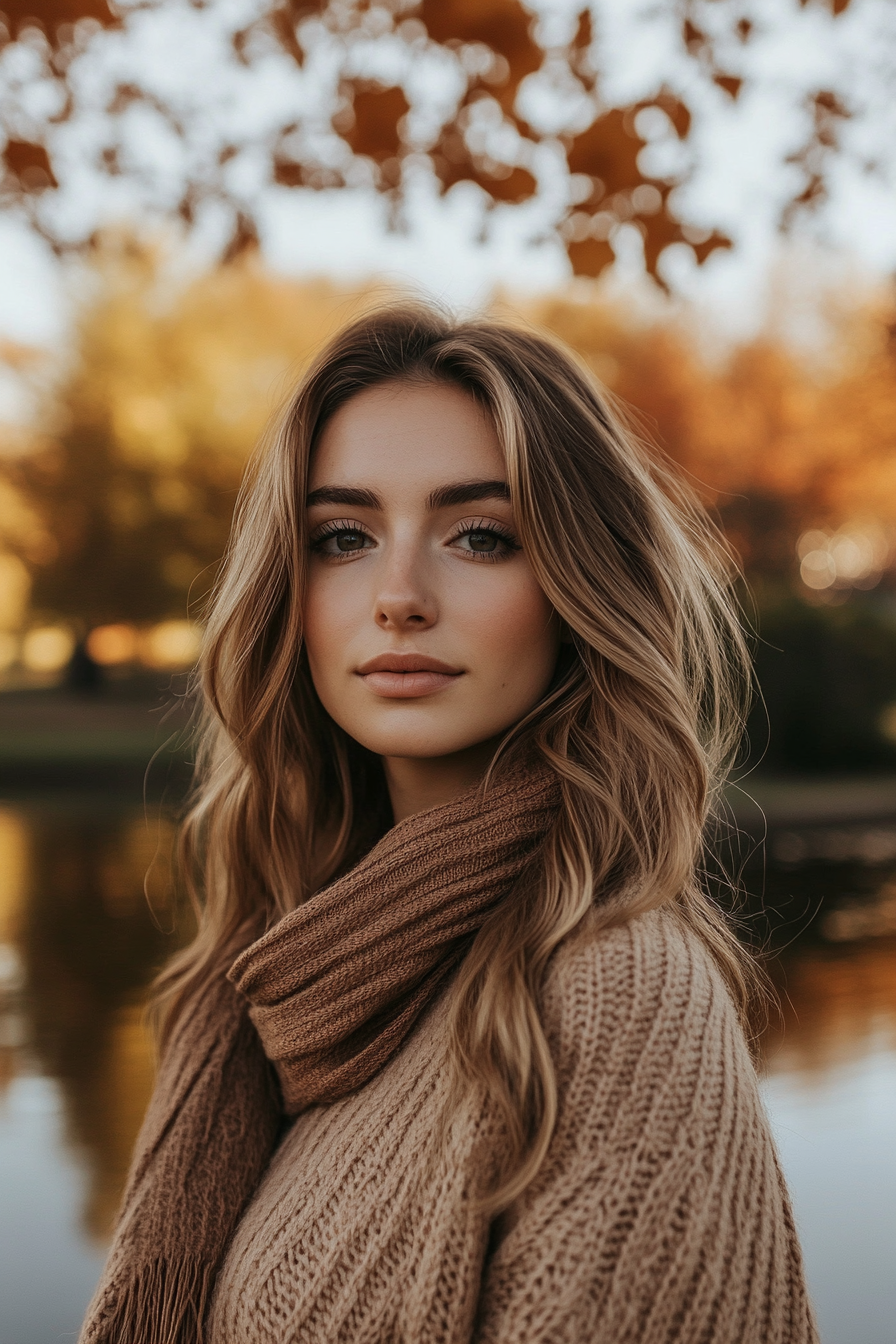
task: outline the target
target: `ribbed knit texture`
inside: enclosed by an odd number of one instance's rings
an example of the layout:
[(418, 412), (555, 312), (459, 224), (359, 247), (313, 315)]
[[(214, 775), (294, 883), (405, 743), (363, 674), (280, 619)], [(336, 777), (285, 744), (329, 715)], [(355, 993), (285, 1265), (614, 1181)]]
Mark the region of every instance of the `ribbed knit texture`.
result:
[(272, 1155), (284, 1116), (312, 1105), (332, 1102), (364, 1086), (399, 1049), (416, 1022), (438, 998), (488, 914), (502, 901), (514, 899), (514, 884), (532, 860), (558, 810), (561, 787), (548, 766), (520, 764), (482, 790), (475, 788), (436, 808), (419, 813), (397, 824), (356, 866), (281, 920), (239, 956), (226, 980), (222, 969), (182, 1009), (165, 1052), (152, 1101), (138, 1141), (113, 1246), (81, 1333), (82, 1344), (203, 1344), (206, 1307), (228, 1242)]
[(560, 790), (554, 773), (542, 767), (515, 770), (492, 784), (483, 799), (476, 788), (442, 806), (415, 815), (396, 825), (356, 867), (289, 914), (237, 958), (228, 975), (246, 1001), (265, 1053), (277, 1069), (285, 1110), (292, 1115), (313, 1103), (338, 1099), (369, 1080), (393, 1055), (423, 1011), (436, 999), (488, 914), (505, 899), (542, 842), (559, 806)]
[(473, 1103), (454, 1120), (444, 1149), (433, 1149), (447, 1095), (445, 997), (427, 1013), (397, 1055), (356, 1094), (302, 1113), (281, 1143), (232, 1240), (212, 1304), (207, 1344), (636, 1344), (812, 1344), (816, 1340), (790, 1208), (745, 1042), (721, 977), (702, 945), (669, 912), (654, 912), (594, 937), (587, 929), (567, 940), (553, 960), (544, 994), (544, 1015), (560, 1084), (559, 1119), (546, 1163), (533, 1187), (491, 1228), (470, 1204), (502, 1136), (488, 1106)]

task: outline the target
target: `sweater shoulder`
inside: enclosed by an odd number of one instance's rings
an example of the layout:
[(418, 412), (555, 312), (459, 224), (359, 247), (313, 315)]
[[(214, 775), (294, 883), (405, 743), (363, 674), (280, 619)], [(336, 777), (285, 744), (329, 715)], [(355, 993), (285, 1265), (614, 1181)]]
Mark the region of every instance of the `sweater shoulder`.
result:
[(654, 970), (672, 960), (680, 969), (701, 970), (709, 974), (717, 973), (713, 959), (701, 937), (672, 909), (664, 907), (644, 912), (602, 928), (594, 911), (560, 943), (551, 968), (554, 973), (563, 975), (592, 974), (595, 967), (608, 974), (613, 967), (630, 966), (634, 956), (639, 972)]
[(604, 1068), (645, 1055), (670, 1061), (689, 1049), (700, 1053), (706, 1065), (724, 1053), (730, 1060), (733, 1047), (738, 1064), (752, 1071), (735, 1007), (719, 968), (703, 941), (670, 910), (654, 910), (603, 930), (588, 920), (560, 945), (550, 965), (542, 996), (543, 1020), (560, 1077), (579, 1068)]
[(657, 908), (602, 929), (594, 917), (587, 917), (559, 946), (551, 962), (545, 984), (546, 1003), (564, 999), (600, 985), (634, 996), (655, 995), (661, 988), (657, 1008), (672, 1010), (676, 997), (668, 991), (684, 984), (723, 987), (722, 976), (711, 954), (701, 938), (672, 911)]
[(539, 1174), (501, 1219), (481, 1298), (476, 1344), (589, 1340), (667, 1344), (669, 1340), (818, 1344), (803, 1284), (792, 1218), (753, 1068), (730, 996), (711, 954), (673, 911), (655, 911), (601, 932), (584, 927), (559, 947), (544, 988), (543, 1017), (556, 1068), (559, 1105), (550, 1144)]

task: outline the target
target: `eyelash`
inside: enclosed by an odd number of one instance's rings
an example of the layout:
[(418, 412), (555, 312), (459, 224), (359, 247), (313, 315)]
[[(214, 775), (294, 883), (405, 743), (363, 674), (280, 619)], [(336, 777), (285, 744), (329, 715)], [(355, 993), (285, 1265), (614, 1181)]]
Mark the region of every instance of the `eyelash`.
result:
[[(352, 523), (348, 520), (333, 520), (324, 524), (316, 530), (310, 541), (311, 550), (317, 551), (321, 550), (324, 544), (329, 538), (334, 537), (346, 532), (357, 533), (365, 537), (370, 536), (361, 525)], [(348, 552), (344, 554), (352, 554)]]
[(497, 538), (506, 549), (500, 552), (491, 553), (483, 552), (469, 552), (475, 559), (490, 562), (498, 562), (521, 548), (510, 530), (490, 520), (479, 519), (471, 522), (465, 522), (461, 524), (451, 538), (453, 543), (465, 536), (475, 533)]
[[(521, 547), (509, 530), (491, 520), (479, 519), (461, 524), (449, 540), (454, 543), (471, 534), (481, 534), (497, 538), (506, 549), (499, 552), (466, 552), (476, 560), (493, 563), (501, 561)], [(323, 555), (324, 544), (330, 539), (346, 532), (357, 533), (369, 540), (369, 534), (362, 525), (344, 519), (329, 521), (317, 529), (310, 543), (311, 550)], [(347, 551), (340, 555), (329, 553), (328, 557), (338, 562), (361, 553), (360, 551)]]

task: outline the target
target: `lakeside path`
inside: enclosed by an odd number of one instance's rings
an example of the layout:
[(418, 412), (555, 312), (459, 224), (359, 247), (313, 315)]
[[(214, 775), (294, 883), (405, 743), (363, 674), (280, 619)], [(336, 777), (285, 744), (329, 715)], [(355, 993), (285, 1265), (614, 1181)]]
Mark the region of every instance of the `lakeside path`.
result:
[(148, 784), (184, 786), (189, 776), (189, 751), (186, 731), (189, 719), (189, 703), (165, 682), (113, 685), (95, 694), (81, 695), (58, 690), (19, 690), (0, 693), (0, 792), (7, 796), (20, 790), (31, 792), (62, 787), (140, 791)]
[[(181, 690), (183, 678), (113, 683), (90, 696), (53, 689), (34, 689), (0, 692), (0, 790), (7, 796), (21, 788), (28, 791), (61, 786), (142, 789), (151, 762), (150, 776), (164, 776), (168, 786), (184, 785), (189, 777), (189, 750), (186, 733), (190, 707)], [(727, 788), (725, 799), (736, 827), (754, 836), (785, 828), (896, 823), (896, 775), (863, 775), (771, 777), (757, 774)]]
[(753, 776), (726, 789), (725, 799), (737, 825), (750, 833), (761, 833), (765, 828), (802, 827), (896, 822), (896, 775), (859, 775), (771, 777)]

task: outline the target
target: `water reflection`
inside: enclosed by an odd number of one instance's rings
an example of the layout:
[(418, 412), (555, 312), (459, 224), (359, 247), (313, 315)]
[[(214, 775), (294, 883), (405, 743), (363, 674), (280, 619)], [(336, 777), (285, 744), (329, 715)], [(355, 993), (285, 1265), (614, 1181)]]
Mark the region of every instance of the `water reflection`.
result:
[(807, 944), (786, 954), (773, 969), (780, 1000), (780, 1012), (773, 1015), (763, 1043), (768, 1072), (798, 1075), (808, 1083), (820, 1081), (834, 1070), (880, 1052), (896, 1052), (896, 937), (846, 943), (840, 940), (833, 946)]
[[(176, 940), (169, 867), (172, 827), (138, 803), (61, 799), (0, 807), (0, 1166), (5, 1192), (1, 1230), (8, 1251), (0, 1259), (0, 1344), (44, 1344), (76, 1331), (99, 1267), (152, 1078), (152, 1054), (140, 1015), (145, 986)], [(893, 856), (879, 827), (873, 845), (838, 835), (838, 864), (825, 857), (825, 840), (795, 832), (770, 855), (774, 865), (765, 878), (765, 901), (780, 912), (771, 922), (782, 950), (772, 968), (783, 1002), (764, 1039), (766, 1089), (804, 1237), (811, 1283), (819, 1305), (825, 1344), (886, 1344), (892, 1307), (891, 1275), (883, 1263), (887, 1221), (896, 1205), (894, 1145), (886, 1140), (886, 1098), (896, 1095), (896, 944), (891, 920), (896, 887)], [(144, 892), (144, 875), (151, 866), (150, 905)], [(48, 1290), (48, 1255), (53, 1264), (52, 1291)], [(849, 1189), (838, 1177), (849, 1171)]]
[(893, 1276), (893, 1249), (896, 1244), (896, 938), (845, 943), (841, 936), (833, 946), (809, 944), (792, 950), (775, 972), (782, 992), (782, 1018), (771, 1025), (765, 1041), (767, 1072), (764, 1089), (785, 1171), (789, 1182), (806, 1261), (808, 1279), (819, 1320), (823, 1344), (892, 1344), (896, 1305)]
[[(64, 1100), (64, 1130), (67, 1147), (89, 1174), (82, 1224), (89, 1237), (105, 1239), (114, 1216), (133, 1141), (152, 1082), (152, 1056), (142, 1022), (142, 991), (170, 945), (172, 920), (165, 860), (171, 848), (171, 825), (159, 819), (147, 821), (141, 809), (85, 808), (63, 803), (38, 809), (0, 809), (0, 969), (4, 974), (0, 1039), (0, 1086), (7, 1086), (15, 1076), (36, 1074), (56, 1080)], [(151, 914), (144, 890), (144, 876), (151, 865), (153, 874)]]

